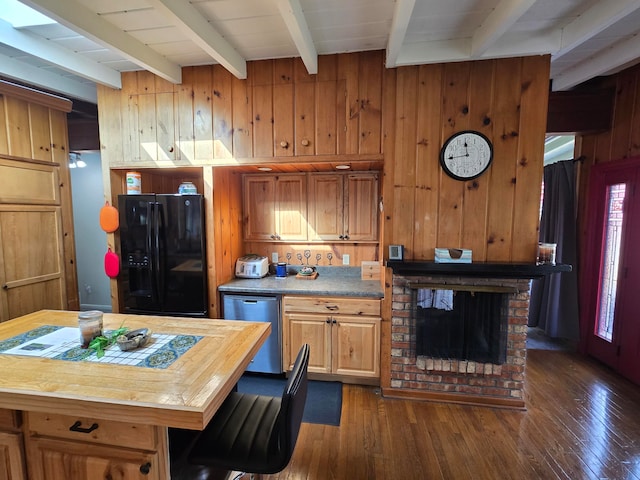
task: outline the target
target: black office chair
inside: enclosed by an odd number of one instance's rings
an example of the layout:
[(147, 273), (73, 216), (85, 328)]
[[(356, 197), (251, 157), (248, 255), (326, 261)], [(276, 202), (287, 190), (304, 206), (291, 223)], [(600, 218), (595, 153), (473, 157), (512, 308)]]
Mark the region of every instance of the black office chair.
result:
[(309, 345), (304, 344), (299, 352), (281, 398), (268, 396), (234, 392), (230, 394), (194, 444), (188, 454), (188, 462), (192, 464), (257, 474), (257, 479), (263, 474), (279, 473), (288, 465), (294, 450), (302, 420), (308, 387), (307, 371), (309, 360)]

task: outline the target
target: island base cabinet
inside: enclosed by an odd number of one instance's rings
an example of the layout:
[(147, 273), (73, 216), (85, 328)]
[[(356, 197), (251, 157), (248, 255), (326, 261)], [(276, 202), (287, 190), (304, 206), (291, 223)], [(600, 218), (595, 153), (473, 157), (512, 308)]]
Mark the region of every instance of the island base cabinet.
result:
[(0, 432), (0, 480), (26, 480), (26, 476), (24, 458), (22, 447), (23, 444), (22, 435), (18, 433), (12, 433)]
[(29, 480), (140, 480), (145, 479), (164, 480), (169, 478), (167, 429), (163, 427), (60, 414), (48, 414), (40, 412), (23, 412), (25, 444)]
[(27, 440), (27, 452), (29, 476), (31, 480), (161, 480), (168, 478), (166, 474), (162, 475), (158, 453), (148, 453), (100, 445), (93, 445), (54, 439), (32, 437)]

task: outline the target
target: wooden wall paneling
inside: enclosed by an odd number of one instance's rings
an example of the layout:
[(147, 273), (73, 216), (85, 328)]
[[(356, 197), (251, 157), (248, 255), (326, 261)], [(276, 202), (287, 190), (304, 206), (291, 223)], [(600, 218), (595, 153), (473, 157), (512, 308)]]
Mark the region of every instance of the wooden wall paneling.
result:
[(487, 258), (478, 260), (497, 261), (507, 261), (511, 260), (512, 241), (513, 213), (520, 121), (519, 110), (521, 91), (521, 58), (514, 59), (501, 59), (496, 61), (495, 82), (494, 91), (497, 92), (494, 100), (493, 117), (494, 128), (493, 130), (494, 158), (490, 171), (490, 180), (489, 184), (490, 198), (488, 216)]
[(215, 180), (216, 170), (211, 166), (206, 166), (202, 168), (203, 185), (202, 192), (204, 199), (204, 208), (205, 224), (203, 234), (205, 235), (206, 251), (207, 290), (209, 318), (221, 318), (221, 309), (217, 293), (218, 277), (220, 273), (217, 262), (218, 254), (218, 245), (216, 242), (216, 231), (219, 226), (217, 221), (217, 213), (215, 209)]
[(632, 157), (640, 155), (640, 123), (639, 119), (640, 113), (640, 94), (637, 92), (640, 87), (640, 68), (636, 67), (633, 71), (636, 81), (636, 92), (634, 104), (632, 112), (633, 112), (633, 117), (631, 121), (631, 127), (628, 156)]
[(440, 169), (439, 161), (440, 139), (442, 84), (443, 69), (441, 65), (424, 65), (418, 67), (417, 97), (417, 118), (416, 141), (417, 146), (416, 173), (414, 239), (413, 253), (415, 259), (428, 259), (433, 258), (437, 236)]
[(274, 138), (273, 129), (273, 85), (257, 85), (252, 87), (253, 103), (253, 147), (254, 155), (258, 157), (272, 157), (274, 153), (273, 138)]
[(172, 166), (179, 157), (177, 154), (176, 141), (177, 136), (176, 127), (176, 105), (174, 92), (162, 92), (155, 94), (156, 122), (155, 133), (156, 131), (157, 158), (158, 162), (162, 162)]
[(6, 96), (0, 93), (0, 154), (9, 154), (9, 147), (7, 130), (8, 126), (8, 121), (5, 115), (5, 100)]
[[(445, 64), (443, 68), (442, 109), (442, 137), (440, 145), (453, 134), (469, 128), (469, 96), (470, 66), (469, 62)], [(441, 168), (439, 191), (438, 226), (436, 248), (465, 248), (462, 244), (463, 207), (465, 183), (454, 179), (445, 174)]]
[(252, 111), (251, 92), (248, 86), (247, 80), (236, 79), (235, 75), (232, 79), (232, 98), (233, 138), (233, 157), (237, 159), (240, 158), (248, 158), (253, 156), (252, 144), (253, 132), (251, 115)]
[(393, 221), (393, 232), (390, 232), (390, 244), (399, 243), (404, 245), (406, 258), (415, 259), (414, 246), (414, 221), (416, 217), (415, 194), (417, 180), (416, 175), (416, 135), (417, 113), (418, 107), (416, 103), (418, 83), (418, 67), (399, 67), (397, 71), (397, 92), (395, 124), (395, 160), (391, 174), (393, 175), (393, 209), (392, 213)]
[(28, 102), (7, 96), (5, 99), (6, 118), (8, 137), (9, 149), (9, 154), (13, 156), (25, 158), (32, 158), (29, 124)]
[[(135, 72), (121, 73), (122, 83), (122, 94), (120, 97), (121, 105), (120, 109), (121, 115), (121, 128), (120, 135), (114, 135), (114, 141), (117, 137), (122, 143), (122, 157), (120, 163), (126, 164), (135, 162), (139, 163), (141, 158), (140, 149), (140, 135), (138, 117), (138, 105), (137, 101), (138, 85), (138, 78)], [(99, 122), (104, 118), (109, 126), (113, 125), (115, 128), (116, 120), (110, 120), (111, 115), (107, 112), (101, 116), (99, 107)], [(100, 132), (102, 137), (102, 123), (100, 123)], [(113, 90), (116, 95), (118, 90)], [(113, 145), (112, 149), (118, 148)], [(113, 154), (109, 157), (113, 158)]]
[(318, 73), (316, 77), (318, 82), (331, 81), (336, 81), (338, 77), (338, 55), (318, 55)]
[(294, 59), (292, 58), (282, 58), (273, 60), (273, 85), (284, 84), (292, 84), (294, 75), (293, 71)]
[(316, 85), (316, 118), (315, 153), (319, 155), (325, 154), (332, 155), (336, 155), (337, 125), (337, 115), (338, 97), (337, 84), (335, 80), (330, 80), (326, 81), (319, 81)]
[(348, 119), (347, 98), (347, 83), (345, 79), (338, 79), (336, 82), (336, 108), (335, 112), (336, 116), (336, 137), (335, 141), (336, 145), (336, 155), (344, 154), (347, 150), (347, 144), (348, 132), (347, 123)]
[(618, 74), (617, 78), (618, 82), (618, 86), (616, 90), (615, 105), (612, 130), (611, 149), (610, 155), (611, 159), (618, 159), (627, 158), (629, 154), (631, 143), (631, 131), (634, 118), (634, 108), (636, 100), (638, 86), (636, 72), (630, 68)]
[(195, 135), (194, 130), (196, 122), (194, 113), (195, 81), (194, 67), (186, 67), (182, 69), (182, 83), (175, 86), (175, 93), (174, 97), (175, 105), (175, 138), (176, 158), (189, 163), (193, 163), (196, 157), (195, 146)]
[[(193, 69), (192, 86), (193, 95), (192, 102), (192, 123), (194, 146), (194, 158), (198, 161), (211, 161), (214, 157), (214, 146), (212, 96), (213, 78), (213, 73), (212, 66), (201, 66)], [(183, 76), (183, 83), (186, 81)]]
[[(338, 79), (344, 80), (346, 88), (345, 97), (345, 123), (346, 129), (344, 133), (345, 137), (344, 144), (346, 148), (342, 151), (338, 150), (338, 154), (357, 154), (359, 146), (359, 81), (358, 54), (352, 53), (338, 55)], [(344, 142), (340, 142), (340, 147)]]
[(252, 113), (253, 135), (253, 156), (258, 157), (271, 157), (274, 155), (273, 136), (273, 64), (273, 60), (265, 60), (261, 61), (251, 62), (247, 79), (250, 83), (252, 94)]
[(523, 59), (522, 76), (522, 91), (520, 105), (519, 149), (517, 157), (513, 225), (513, 239), (511, 261), (528, 263), (536, 261), (539, 232), (539, 205), (543, 172), (545, 127), (547, 119), (548, 89), (544, 86), (549, 76), (550, 56), (532, 56)]
[(288, 157), (293, 156), (295, 147), (294, 128), (294, 86), (290, 83), (278, 83), (273, 86), (273, 149), (275, 157)]
[[(381, 252), (378, 258), (386, 258), (388, 255), (388, 246), (391, 242), (390, 238), (393, 231), (394, 189), (393, 165), (395, 164), (394, 146), (396, 125), (396, 94), (397, 74), (396, 69), (384, 69), (383, 80), (383, 110), (382, 127), (384, 159), (382, 174), (380, 178), (382, 199), (382, 207), (379, 237), (380, 241), (379, 248)], [(385, 278), (380, 278), (383, 283)]]
[[(487, 215), (489, 196), (489, 175), (485, 173), (481, 176), (465, 183), (463, 192), (462, 233), (460, 245), (472, 250), (472, 258), (486, 259), (487, 237)], [(491, 119), (493, 99), (496, 94), (493, 89), (494, 84), (495, 62), (489, 60), (475, 62), (471, 65), (469, 89), (469, 128), (480, 132), (493, 139), (493, 126)]]
[(359, 144), (358, 153), (362, 154), (381, 153), (381, 144), (382, 90), (382, 71), (384, 67), (384, 59), (383, 50), (366, 52), (360, 54), (359, 73)]
[(151, 94), (156, 93), (156, 75), (146, 70), (140, 70), (135, 72), (137, 79), (137, 94)]
[(136, 107), (135, 114), (137, 115), (139, 139), (140, 160), (150, 165), (155, 163), (158, 159), (158, 148), (156, 132), (157, 119), (156, 118), (156, 97), (154, 93), (145, 93), (135, 95), (136, 101)]
[(49, 109), (50, 134), (51, 142), (51, 153), (52, 161), (61, 164), (64, 162), (68, 164), (69, 160), (69, 146), (67, 118), (67, 114), (61, 111)]
[(49, 162), (52, 162), (51, 146), (52, 142), (51, 137), (49, 113), (49, 108), (33, 103), (28, 103), (29, 120), (29, 124), (31, 143), (32, 158), (37, 160)]
[(213, 119), (213, 156), (217, 159), (228, 159), (233, 158), (233, 128), (232, 113), (233, 109), (232, 100), (232, 74), (220, 65), (213, 65), (213, 86), (212, 97)]
[(315, 142), (315, 106), (316, 96), (315, 94), (316, 84), (311, 82), (300, 82), (295, 84), (295, 101), (294, 105), (295, 113), (295, 154), (300, 156), (307, 155), (313, 155), (316, 147)]

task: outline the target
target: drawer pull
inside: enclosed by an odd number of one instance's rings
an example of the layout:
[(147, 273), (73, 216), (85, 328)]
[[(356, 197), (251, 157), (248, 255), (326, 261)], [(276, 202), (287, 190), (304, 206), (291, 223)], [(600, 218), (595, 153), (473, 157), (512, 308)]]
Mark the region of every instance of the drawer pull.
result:
[(339, 309), (340, 308), (336, 305), (326, 305), (326, 308), (329, 310), (334, 311)]
[(73, 431), (81, 433), (85, 433), (87, 434), (98, 428), (100, 426), (96, 423), (93, 423), (89, 428), (85, 428), (81, 427), (82, 423), (81, 421), (76, 421), (68, 430)]
[(139, 469), (142, 474), (144, 475), (148, 475), (150, 472), (151, 467), (151, 463), (150, 462), (144, 463), (146, 464), (141, 465)]

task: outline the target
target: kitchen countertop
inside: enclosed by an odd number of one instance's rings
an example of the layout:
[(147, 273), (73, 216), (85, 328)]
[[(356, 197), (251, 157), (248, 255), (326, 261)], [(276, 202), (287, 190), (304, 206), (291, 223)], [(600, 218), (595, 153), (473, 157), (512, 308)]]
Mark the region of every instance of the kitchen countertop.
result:
[(225, 293), (276, 294), (314, 295), (327, 296), (346, 296), (382, 298), (384, 294), (379, 280), (361, 280), (361, 267), (315, 267), (319, 275), (314, 279), (300, 279), (295, 276), (300, 266), (289, 265), (288, 269), (289, 275), (285, 278), (277, 278), (274, 274), (270, 274), (263, 278), (257, 279), (243, 279), (237, 278), (219, 286), (218, 291)]

